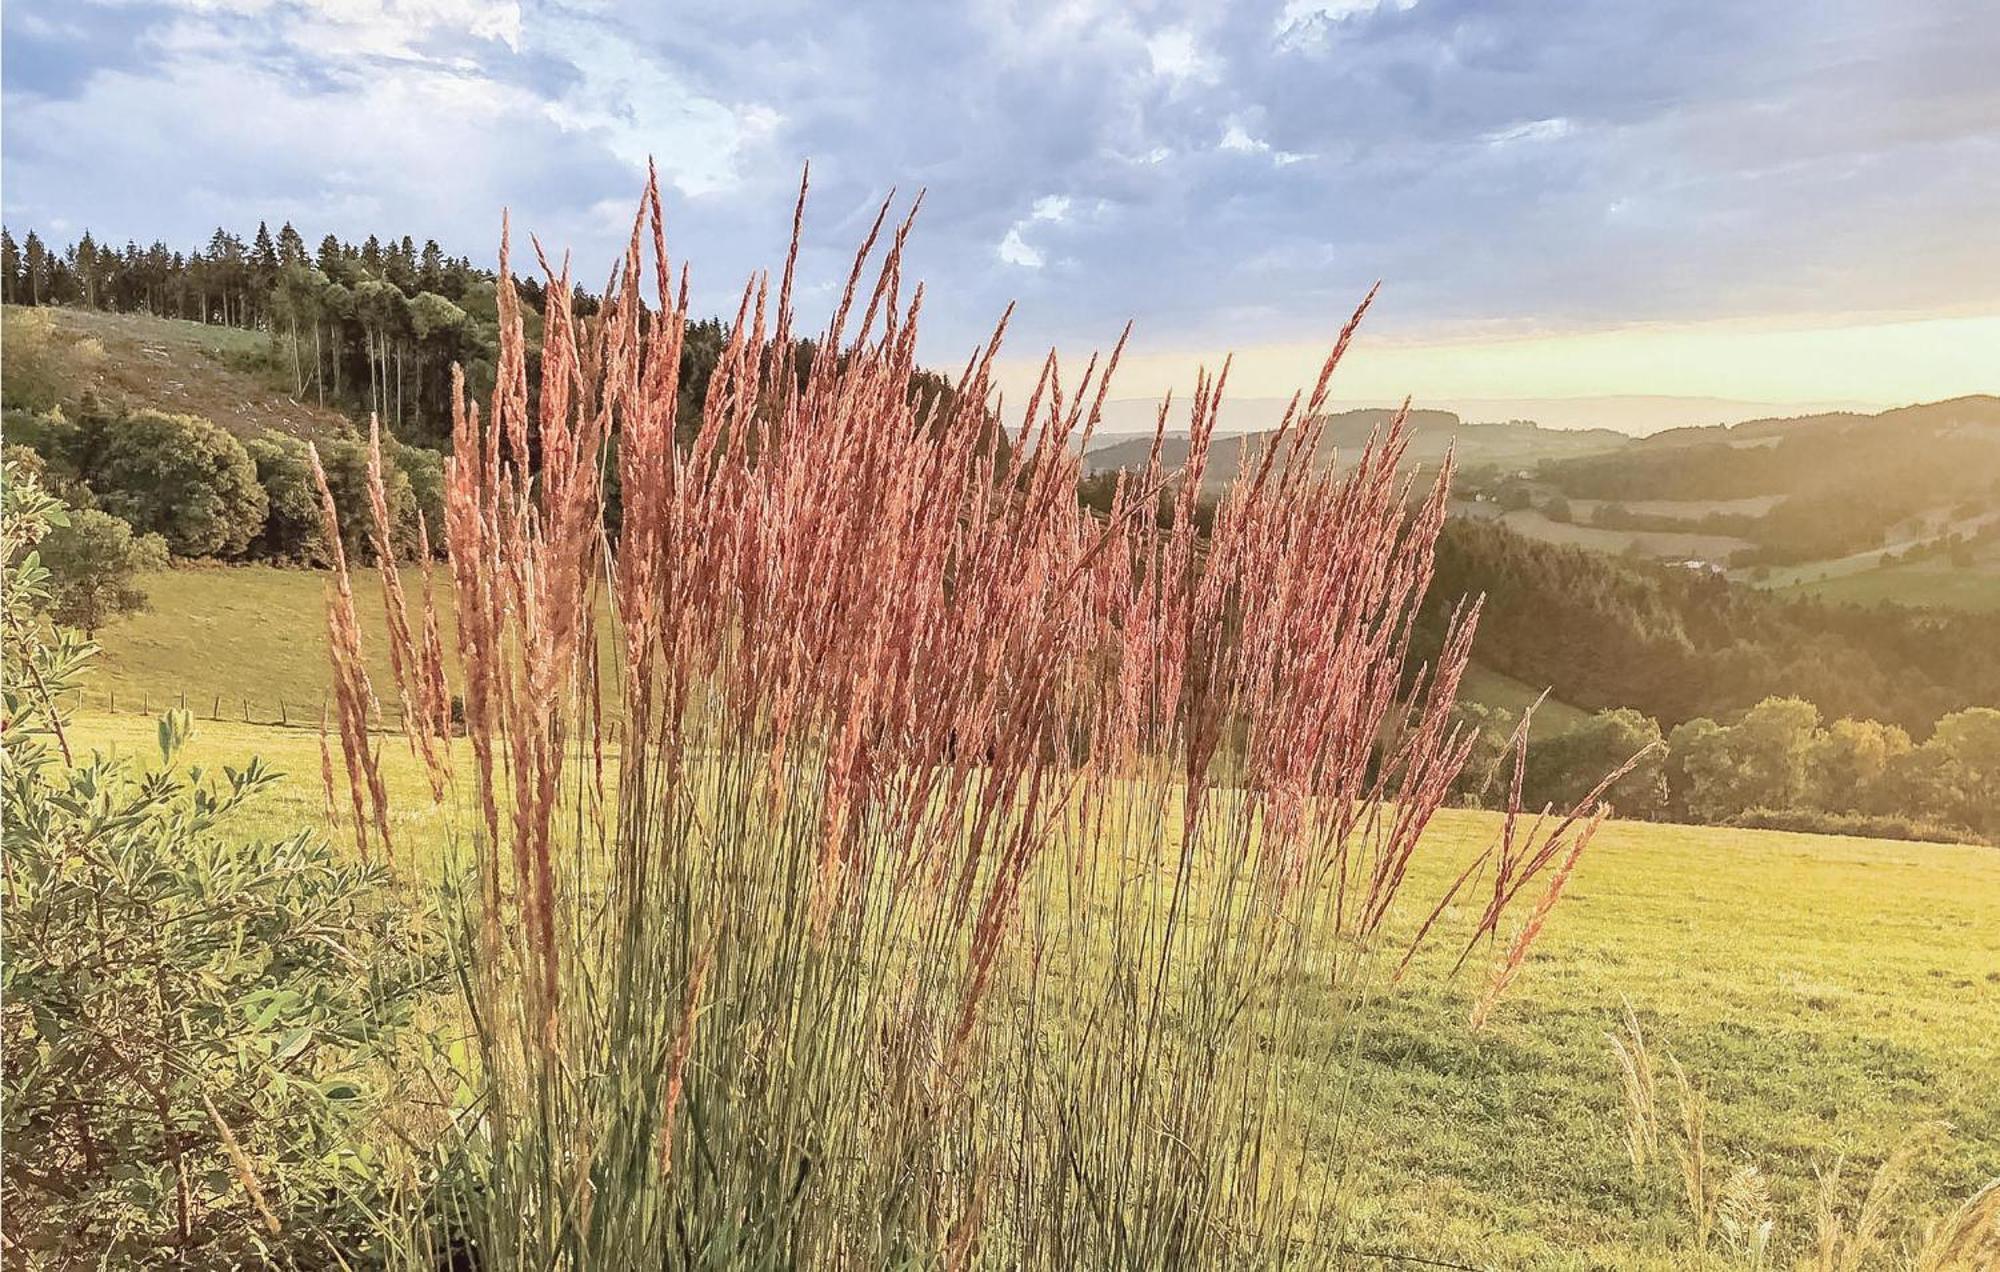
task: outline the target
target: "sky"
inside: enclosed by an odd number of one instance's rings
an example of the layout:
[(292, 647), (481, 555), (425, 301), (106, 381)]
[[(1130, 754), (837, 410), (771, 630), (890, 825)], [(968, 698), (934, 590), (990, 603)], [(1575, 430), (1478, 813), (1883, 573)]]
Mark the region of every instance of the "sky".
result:
[(1136, 322), (1118, 397), (1158, 395), (1234, 351), (1236, 394), (1275, 398), (1298, 386), (1372, 282), (1384, 289), (1334, 389), (1342, 401), (1500, 402), (1679, 396), (1747, 416), (1766, 404), (1892, 404), (2000, 388), (2000, 6), (1986, 0), (1279, 0), (1275, 3), (788, 3), (591, 0), (8, 0), (0, 17), (0, 205), (13, 232), (200, 244), (214, 227), (291, 221), (308, 237), (409, 233), (490, 263), (502, 209), (596, 278), (619, 251), (651, 156), (666, 181), (670, 245), (691, 262), (702, 307), (729, 311), (746, 275), (781, 263), (801, 164), (812, 163), (803, 309), (824, 313), (877, 204), (925, 191), (910, 266), (927, 284), (923, 356), (954, 368), (1013, 301), (1006, 380), (1017, 389), (1050, 346), (1072, 367)]

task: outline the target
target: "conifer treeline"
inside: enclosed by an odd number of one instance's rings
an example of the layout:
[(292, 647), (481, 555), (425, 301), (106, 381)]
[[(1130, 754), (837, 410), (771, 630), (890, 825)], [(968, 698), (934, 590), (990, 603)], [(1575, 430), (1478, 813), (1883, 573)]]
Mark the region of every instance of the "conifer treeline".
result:
[[(18, 243), (10, 229), (0, 229), (0, 287), (6, 304), (66, 306), (168, 317), (270, 332), (280, 345), (278, 357), (296, 397), (359, 413), (373, 412), (400, 435), (441, 441), (448, 420), (450, 368), (460, 362), (476, 388), (489, 376), (498, 333), (494, 274), (443, 252), (435, 239), (369, 237), (358, 245), (328, 234), (313, 249), (288, 221), (275, 234), (261, 221), (249, 240), (218, 227), (205, 246), (182, 252), (159, 240), (146, 247), (130, 240), (121, 248), (99, 242), (89, 232), (58, 252), (31, 229)], [(517, 279), (527, 305), (539, 315), (545, 295), (538, 280)], [(595, 302), (585, 295), (578, 302), (580, 312), (590, 312)]]

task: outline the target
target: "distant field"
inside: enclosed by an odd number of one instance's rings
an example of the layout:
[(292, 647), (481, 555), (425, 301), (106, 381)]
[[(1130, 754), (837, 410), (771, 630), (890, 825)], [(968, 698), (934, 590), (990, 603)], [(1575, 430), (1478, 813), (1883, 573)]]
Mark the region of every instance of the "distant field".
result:
[(1901, 553), (1954, 532), (1971, 538), (2000, 520), (2000, 511), (1953, 519), (1944, 511), (1906, 522), (1892, 530), (1892, 541), (1882, 546), (1842, 557), (1756, 571), (1740, 569), (1731, 572), (1731, 578), (1783, 593), (1816, 596), (1835, 603), (1872, 604), (1886, 602), (1987, 612), (2000, 608), (2000, 545), (1989, 540), (1978, 546), (1970, 565), (1954, 565), (1947, 556), (1935, 554), (1884, 564), (1886, 554)]
[[(2000, 859), (1991, 849), (1614, 822), (1601, 836), (1491, 1029), (1474, 1035), (1464, 1022), (1480, 969), (1449, 982), (1443, 950), (1425, 957), (1404, 987), (1386, 991), (1351, 1067), (1298, 1074), (1320, 1117), (1331, 1117), (1340, 1092), (1354, 1083), (1353, 1164), (1347, 1187), (1355, 1248), (1440, 1258), (1483, 1268), (1686, 1268), (1717, 1265), (1696, 1260), (1672, 1167), (1638, 1186), (1622, 1151), (1619, 1086), (1604, 1039), (1629, 999), (1657, 1052), (1670, 1048), (1709, 1091), (1708, 1148), (1719, 1175), (1752, 1163), (1770, 1179), (1775, 1202), (1774, 1266), (1790, 1267), (1810, 1239), (1815, 1172), (1844, 1154), (1852, 1188), (1919, 1122), (1948, 1121), (1950, 1138), (1918, 1159), (1911, 1190), (1897, 1202), (1898, 1240), (2000, 1172)], [(318, 739), (309, 732), (200, 721), (191, 759), (220, 764), (258, 754), (294, 776), (236, 829), (266, 836), (321, 824)], [(431, 807), (407, 750), (393, 738), (384, 746), (403, 861), (422, 861), (440, 842), (447, 816)], [(1496, 832), (1495, 814), (1441, 813), (1412, 871), (1413, 896), (1435, 891), (1449, 868)], [(74, 744), (145, 756), (154, 746), (151, 719), (91, 713), (76, 722)]]
[(1745, 540), (1728, 536), (1673, 532), (1611, 529), (1553, 520), (1537, 510), (1515, 510), (1500, 515), (1500, 522), (1520, 534), (1545, 541), (1579, 547), (1615, 555), (1635, 550), (1650, 558), (1696, 559), (1723, 562), (1736, 550), (1753, 546)]
[(1569, 500), (1570, 507), (1579, 519), (1587, 519), (1602, 507), (1615, 504), (1634, 514), (1696, 521), (1713, 514), (1737, 515), (1757, 517), (1768, 512), (1785, 498), (1781, 493), (1733, 499), (1699, 500), (1633, 500), (1627, 501), (1574, 498)]
[(1969, 567), (1953, 567), (1948, 561), (1928, 559), (1920, 561), (1839, 574), (1822, 579), (1805, 578), (1775, 590), (1785, 594), (1815, 596), (1830, 602), (1868, 605), (1884, 602), (1988, 612), (2000, 611), (2000, 563), (1979, 563)]
[[(1503, 708), (1517, 715), (1540, 698), (1543, 690), (1483, 665), (1474, 662), (1467, 669), (1461, 683), (1461, 699)], [(1533, 736), (1538, 739), (1567, 730), (1588, 717), (1588, 712), (1552, 697), (1542, 701), (1534, 719)]]

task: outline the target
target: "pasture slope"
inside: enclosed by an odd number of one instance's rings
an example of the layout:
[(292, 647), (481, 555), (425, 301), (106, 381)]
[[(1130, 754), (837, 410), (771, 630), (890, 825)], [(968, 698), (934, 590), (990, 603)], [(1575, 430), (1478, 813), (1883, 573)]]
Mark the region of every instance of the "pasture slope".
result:
[[(1867, 1176), (1918, 1125), (1943, 1121), (1951, 1132), (1921, 1155), (1894, 1209), (1899, 1243), (2000, 1170), (2000, 851), (1990, 849), (1616, 822), (1601, 833), (1515, 987), (1483, 1034), (1467, 1028), (1467, 1009), (1482, 980), (1478, 959), (1454, 980), (1447, 951), (1434, 947), (1402, 985), (1382, 989), (1372, 1026), (1348, 1067), (1296, 1075), (1316, 1092), (1316, 1117), (1343, 1118), (1354, 1150), (1344, 1183), (1354, 1249), (1438, 1258), (1483, 1268), (1666, 1268), (1710, 1266), (1692, 1255), (1691, 1224), (1672, 1160), (1638, 1183), (1624, 1151), (1619, 1080), (1606, 1041), (1629, 1001), (1656, 1055), (1671, 1051), (1707, 1092), (1711, 1183), (1753, 1164), (1771, 1186), (1776, 1267), (1807, 1252), (1819, 1171), (1845, 1158), (1850, 1213)], [(244, 835), (276, 835), (323, 824), (318, 741), (310, 731), (197, 721), (193, 760), (236, 764), (256, 753), (290, 776), (235, 828)], [(385, 746), (402, 870), (429, 876), (445, 850), (446, 812), (431, 806), (419, 769), (393, 738)], [(1435, 891), (1454, 867), (1498, 830), (1494, 813), (1441, 813), (1413, 870), (1414, 898)], [(143, 715), (87, 713), (76, 722), (75, 744), (147, 757), (155, 724)]]
[[(150, 597), (148, 609), (120, 619), (97, 635), (101, 650), (84, 701), (92, 709), (150, 707), (185, 704), (199, 715), (260, 722), (315, 723), (329, 679), (324, 623), (325, 572), (257, 565), (184, 567), (150, 574), (142, 582)], [(364, 647), (378, 694), (394, 695), (378, 576), (372, 569), (359, 569), (354, 576)], [(1477, 664), (1468, 670), (1463, 691), (1467, 699), (1518, 711), (1536, 699), (1539, 689)], [(1538, 736), (1568, 727), (1584, 715), (1566, 704), (1550, 699), (1538, 715)], [(436, 592), (444, 631), (452, 631), (450, 580), (439, 575)], [(408, 569), (404, 586), (417, 595), (416, 571)]]

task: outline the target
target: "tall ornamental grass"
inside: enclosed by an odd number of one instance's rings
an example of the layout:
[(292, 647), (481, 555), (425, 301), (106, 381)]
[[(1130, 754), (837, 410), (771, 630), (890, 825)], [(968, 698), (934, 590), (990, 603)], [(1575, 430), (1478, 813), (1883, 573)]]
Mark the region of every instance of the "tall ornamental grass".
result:
[[(1329, 384), (1360, 310), (1270, 445), (1197, 528), (1197, 499), (1229, 370), (1199, 378), (1185, 415), (1191, 453), (1176, 472), (1155, 461), (1121, 483), (1108, 518), (1079, 509), (1074, 486), (1119, 355), (1066, 370), (1051, 353), (1012, 428), (1001, 425), (991, 378), (1005, 319), (943, 395), (912, 392), (922, 291), (902, 273), (909, 223), (878, 214), (827, 328), (808, 344), (795, 334), (793, 263), (747, 285), (691, 441), (674, 419), (689, 293), (670, 263), (653, 188), (599, 312), (573, 318), (568, 266), (550, 271), (537, 386), (503, 241), (498, 384), (485, 411), (458, 394), (446, 524), (462, 684), (449, 685), (430, 578), (407, 585), (383, 551), (393, 662), (414, 746), (460, 824), (465, 1055), (436, 1085), (457, 1094), (436, 1190), (402, 1238), (413, 1262), (469, 1257), (483, 1267), (1238, 1267), (1336, 1258), (1345, 1100), (1329, 1089), (1366, 1003), (1404, 963), (1410, 931), (1480, 946), (1524, 891), (1535, 911), (1501, 968), (1510, 977), (1603, 811), (1520, 827), (1388, 937), (1411, 857), (1473, 742), (1450, 719), (1478, 607), (1457, 614), (1435, 666), (1405, 667), (1449, 478), (1412, 485), (1401, 420), (1341, 471), (1314, 464)], [(354, 830), (363, 852), (394, 854), (352, 596), (343, 567), (328, 610)], [(450, 767), (454, 695), (462, 698), (471, 771)]]

